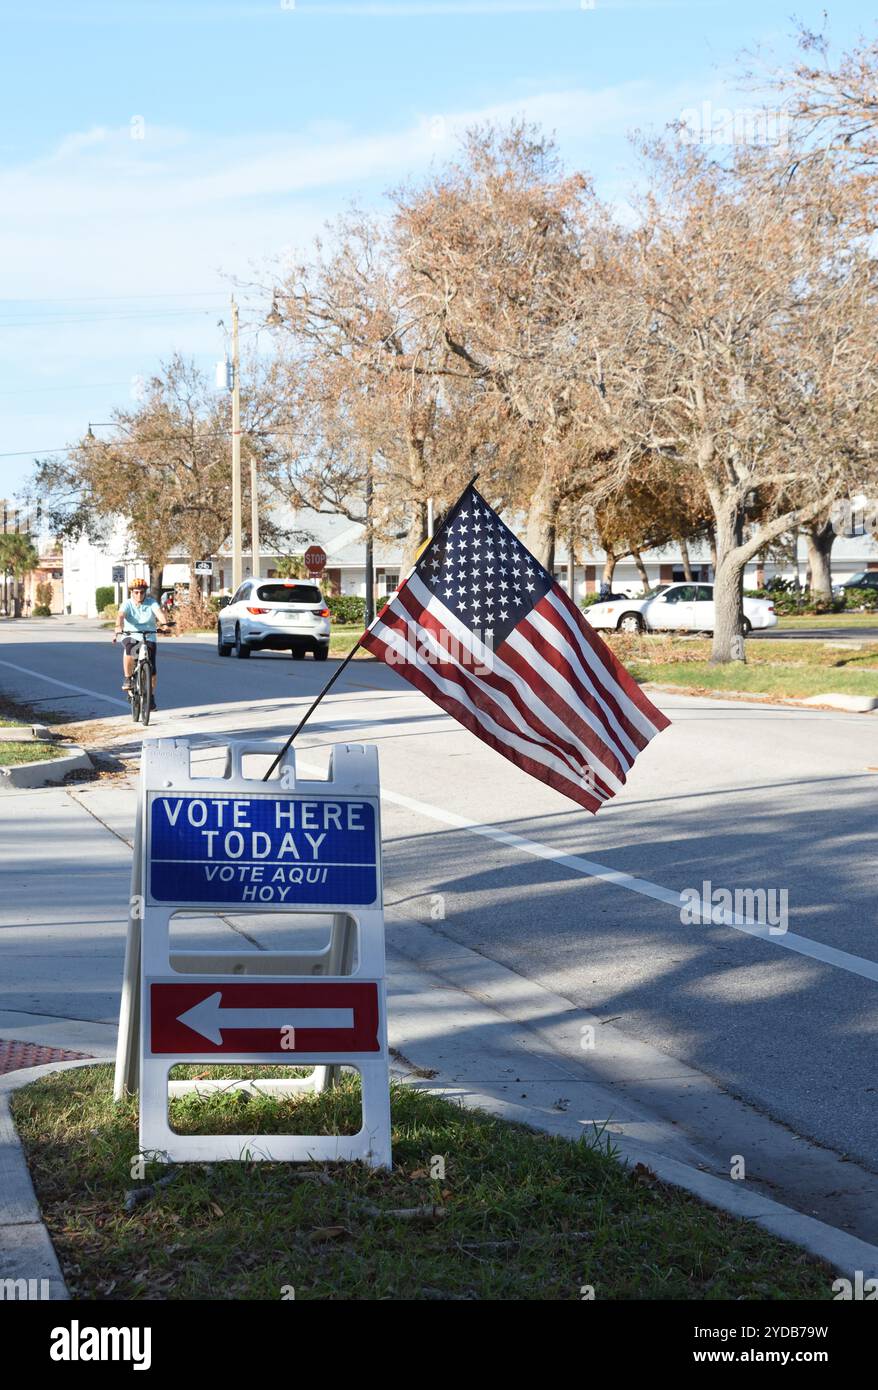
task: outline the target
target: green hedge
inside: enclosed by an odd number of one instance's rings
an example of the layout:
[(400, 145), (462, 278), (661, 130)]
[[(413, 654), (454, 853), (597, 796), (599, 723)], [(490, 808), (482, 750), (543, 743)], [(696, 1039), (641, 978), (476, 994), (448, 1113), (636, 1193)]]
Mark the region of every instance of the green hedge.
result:
[(830, 603), (824, 600), (812, 600), (807, 590), (797, 590), (791, 581), (779, 581), (769, 588), (745, 590), (745, 596), (768, 599), (774, 604), (776, 613), (780, 616), (797, 615), (816, 615), (847, 611), (855, 611), (864, 608), (870, 611), (878, 610), (878, 590), (867, 588), (847, 588), (843, 592), (834, 594)]
[(111, 604), (115, 604), (115, 586), (111, 585), (97, 587), (95, 594), (96, 606), (98, 613), (103, 613), (106, 607)]
[(330, 596), (325, 599), (333, 622), (344, 625), (365, 625), (365, 597), (350, 595)]
[(878, 589), (870, 588), (845, 588), (844, 593), (844, 607), (848, 610), (853, 610), (864, 608), (871, 611), (878, 610)]
[(42, 604), (37, 604), (33, 609), (32, 616), (43, 617), (51, 616), (51, 609), (48, 605)]

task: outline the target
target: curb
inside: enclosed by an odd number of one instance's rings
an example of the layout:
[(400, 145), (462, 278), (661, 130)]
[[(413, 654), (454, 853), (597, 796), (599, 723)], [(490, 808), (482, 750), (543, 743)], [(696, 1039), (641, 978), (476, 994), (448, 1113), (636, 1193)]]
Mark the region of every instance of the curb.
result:
[(69, 772), (83, 770), (91, 770), (93, 766), (92, 760), (84, 748), (75, 745), (70, 747), (67, 756), (51, 759), (45, 759), (21, 765), (0, 768), (0, 791), (10, 789), (38, 788), (62, 783)]
[[(739, 1190), (732, 1183), (628, 1139), (616, 1157), (627, 1168), (643, 1162), (660, 1180), (689, 1193), (706, 1204), (736, 1218), (751, 1221), (767, 1233), (788, 1242), (827, 1262), (840, 1274), (852, 1279), (859, 1269), (865, 1279), (878, 1278), (878, 1247), (757, 1193)], [(11, 1116), (9, 1098), (14, 1091), (47, 1075), (86, 1066), (106, 1065), (106, 1058), (46, 1064), (0, 1076), (0, 1279), (48, 1279), (50, 1300), (66, 1300), (70, 1298), (50, 1236), (41, 1215), (22, 1144)], [(548, 1134), (564, 1132), (562, 1115), (555, 1126), (534, 1113), (533, 1107), (515, 1104), (473, 1088), (412, 1076), (407, 1083), (510, 1123), (519, 1123)]]
[[(23, 1146), (11, 1115), (10, 1098), (14, 1091), (46, 1075), (79, 1067), (105, 1063), (106, 1059), (91, 1061), (77, 1060), (60, 1063), (49, 1063), (0, 1076), (0, 1280), (28, 1281), (29, 1287), (43, 1288), (42, 1281), (47, 1281), (49, 1301), (69, 1300), (70, 1296), (47, 1228), (44, 1222), (31, 1178)], [(38, 1281), (34, 1286), (29, 1281)]]
[[(701, 1171), (676, 1159), (658, 1155), (650, 1148), (640, 1146), (630, 1140), (625, 1143), (624, 1154), (617, 1150), (614, 1155), (626, 1168), (641, 1162), (664, 1182), (688, 1192), (710, 1206), (734, 1217), (750, 1221), (771, 1235), (798, 1246), (831, 1265), (837, 1272), (853, 1281), (855, 1271), (861, 1270), (865, 1279), (878, 1278), (878, 1247), (763, 1196), (738, 1190), (731, 1182)], [(532, 1108), (507, 1102), (475, 1090), (416, 1080), (417, 1087), (472, 1108), (481, 1110), (507, 1122), (522, 1124), (549, 1134), (558, 1132), (554, 1127), (535, 1117)]]
[[(878, 1279), (878, 1246), (825, 1221), (799, 1211), (746, 1185), (696, 1165), (701, 1156), (680, 1134), (675, 1153), (659, 1129), (638, 1122), (638, 1111), (647, 1112), (641, 1101), (633, 1107), (634, 1122), (606, 1120), (606, 1133), (618, 1161), (630, 1167), (642, 1162), (660, 1178), (734, 1217), (751, 1220), (769, 1233), (801, 1247), (852, 1279), (856, 1269)], [(564, 999), (483, 957), (472, 963), (470, 949), (390, 909), (387, 920), (389, 950), (402, 957), (437, 986), (466, 991), (473, 1006), (483, 1006), (519, 1032), (519, 1042), (534, 1029), (527, 1046), (536, 1041), (538, 1053), (544, 1013), (555, 1025), (565, 1015), (576, 1022), (591, 1015)], [(449, 1086), (447, 1064), (434, 1080), (417, 1080), (416, 1085), (507, 1120), (574, 1141), (583, 1134), (583, 1126), (567, 1113), (553, 1113), (539, 1100), (539, 1086), (520, 1077), (530, 1093), (526, 1104), (512, 1094), (524, 1088), (501, 1081), (486, 1087), (484, 1077), (471, 1083), (472, 1063), (464, 1070), (456, 1067)], [(636, 1072), (640, 1059), (639, 1044), (623, 1039), (630, 1046), (625, 1069), (595, 1077), (598, 1093), (591, 1099), (604, 1106), (607, 1089), (619, 1096), (619, 1108), (628, 1107), (627, 1072)], [(419, 1065), (436, 1047), (434, 1038), (426, 1049), (400, 1035), (398, 1045), (409, 1061), (415, 1055)], [(550, 1044), (558, 1060), (564, 1061), (556, 1040)], [(680, 1064), (670, 1067), (669, 1075), (686, 1071)], [(392, 987), (389, 1012), (392, 1020), (394, 1000)], [(469, 987), (462, 985), (462, 973), (468, 976)], [(394, 927), (405, 926), (404, 938)], [(474, 976), (473, 963), (482, 969)]]

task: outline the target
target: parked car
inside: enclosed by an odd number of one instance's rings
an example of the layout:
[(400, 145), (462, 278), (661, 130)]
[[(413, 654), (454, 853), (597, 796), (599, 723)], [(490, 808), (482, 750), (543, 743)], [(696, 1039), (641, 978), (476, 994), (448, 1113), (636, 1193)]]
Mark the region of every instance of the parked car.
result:
[(317, 661), (328, 657), (331, 625), (330, 613), (319, 587), (311, 582), (292, 579), (249, 579), (244, 582), (219, 612), (217, 622), (217, 649), (220, 656), (228, 656), (233, 652), (239, 658), (249, 657), (252, 649), (289, 650), (294, 658), (301, 660), (309, 650)]
[(878, 570), (857, 573), (837, 586), (832, 586), (838, 591), (843, 591), (849, 588), (878, 589)]
[[(675, 630), (712, 632), (714, 623), (713, 584), (678, 583), (658, 586), (638, 599), (613, 599), (590, 606), (585, 612), (586, 620), (597, 629), (614, 629), (631, 632)], [(773, 627), (777, 622), (774, 605), (770, 600), (744, 597), (744, 636), (752, 630)]]

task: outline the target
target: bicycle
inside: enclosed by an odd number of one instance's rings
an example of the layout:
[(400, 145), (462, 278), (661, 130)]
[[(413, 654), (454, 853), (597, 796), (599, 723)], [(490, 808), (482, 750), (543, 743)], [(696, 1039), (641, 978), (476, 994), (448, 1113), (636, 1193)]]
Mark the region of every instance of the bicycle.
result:
[(127, 694), (131, 706), (133, 721), (148, 726), (152, 704), (152, 668), (145, 634), (141, 634), (135, 655), (135, 668)]
[[(152, 686), (152, 669), (147, 642), (147, 636), (157, 637), (157, 633), (140, 633), (134, 658), (135, 668), (126, 694), (131, 705), (133, 721), (141, 723), (144, 727), (148, 726), (153, 703)], [(175, 625), (169, 620), (168, 627)]]

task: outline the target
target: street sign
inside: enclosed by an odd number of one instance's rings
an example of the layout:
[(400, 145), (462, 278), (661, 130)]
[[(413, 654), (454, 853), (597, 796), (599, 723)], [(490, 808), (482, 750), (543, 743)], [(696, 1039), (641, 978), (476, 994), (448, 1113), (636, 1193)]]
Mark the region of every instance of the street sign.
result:
[(367, 801), (249, 795), (245, 797), (225, 795), (194, 796), (153, 793), (150, 800), (149, 887), (150, 900), (157, 903), (193, 904), (210, 902), (294, 906), (340, 904), (366, 906), (376, 901), (378, 852), (375, 808)]
[(125, 580), (125, 567), (123, 563), (122, 565), (114, 565), (112, 568), (112, 583), (117, 584), (124, 584)]
[(195, 562), (194, 567), (194, 571), (196, 575), (213, 575), (213, 562), (210, 560), (200, 560)]
[(321, 574), (326, 565), (327, 558), (326, 553), (321, 546), (316, 544), (309, 547), (306, 551), (304, 557), (305, 564), (310, 575), (317, 575)]
[[(361, 1161), (386, 1168), (391, 1165), (386, 999), (377, 751), (372, 746), (336, 744), (326, 779), (308, 780), (296, 776), (295, 750), (279, 741), (227, 743), (222, 776), (194, 774), (190, 739), (144, 740), (116, 1070), (115, 1099), (140, 1089), (140, 1151), (171, 1161), (208, 1161), (253, 1158), (281, 1161)], [(170, 1129), (169, 1097), (221, 1086), (282, 1094), (322, 1091), (334, 1083), (343, 1064), (360, 1073), (363, 1124), (355, 1135), (186, 1135)], [(307, 1076), (231, 1081), (169, 1081), (169, 1070), (179, 1061), (202, 1064), (217, 1060), (311, 1069)], [(230, 907), (236, 914), (285, 914), (285, 937), (312, 942), (322, 932), (322, 944), (278, 950), (244, 949), (228, 918)], [(231, 949), (179, 947), (172, 918), (194, 912), (226, 933)], [(278, 752), (282, 756), (270, 781), (262, 782), (261, 773)], [(263, 764), (245, 775), (245, 759), (261, 758)]]
[(217, 986), (215, 979), (196, 982), (152, 982), (150, 1008), (152, 1054), (182, 1056), (191, 1052), (205, 1054), (208, 1043), (219, 1054), (260, 1055), (275, 1051), (289, 1062), (291, 1053), (379, 1053), (379, 992), (377, 982), (327, 983), (316, 981), (285, 983), (256, 981)]

